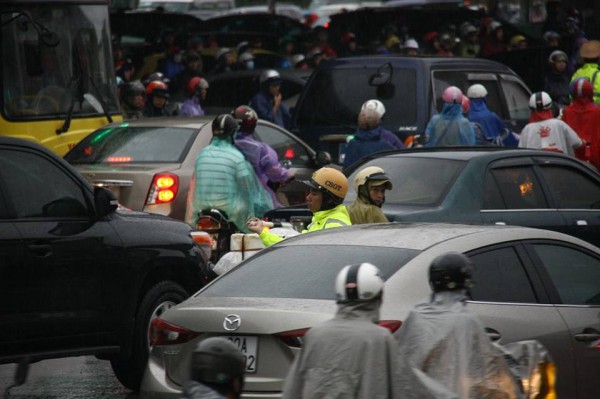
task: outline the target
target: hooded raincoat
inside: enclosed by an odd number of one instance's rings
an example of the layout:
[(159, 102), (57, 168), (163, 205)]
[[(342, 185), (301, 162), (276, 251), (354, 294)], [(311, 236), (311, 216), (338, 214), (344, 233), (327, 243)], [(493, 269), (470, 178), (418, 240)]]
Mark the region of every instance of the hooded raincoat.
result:
[[(352, 224), (346, 207), (342, 203), (331, 209), (320, 211), (314, 213), (311, 221), (306, 230), (301, 232), (304, 233), (337, 227), (348, 226)], [(285, 238), (271, 232), (267, 229), (264, 229), (259, 235), (264, 245), (268, 247), (281, 241)]]
[(588, 144), (587, 149), (582, 147), (576, 150), (576, 155), (578, 159), (589, 161), (598, 168), (600, 169), (600, 107), (594, 104), (591, 99), (583, 97), (574, 99), (572, 104), (566, 108), (563, 112), (562, 120), (566, 123), (578, 134), (581, 139), (585, 140)]
[(340, 304), (334, 318), (310, 329), (306, 335), (302, 350), (297, 356), (288, 374), (283, 390), (283, 399), (371, 399), (398, 398), (398, 386), (396, 344), (390, 331), (375, 324), (379, 318), (380, 301)]
[(477, 123), (482, 127), (486, 140), (497, 145), (502, 145), (502, 141), (500, 138), (505, 130), (507, 129), (505, 125), (495, 112), (493, 112), (488, 109), (486, 101), (484, 98), (474, 98), (469, 100), (471, 101), (467, 117), (469, 121)]
[[(352, 224), (379, 223), (385, 223), (389, 221), (382, 211), (381, 208), (370, 202), (368, 191), (372, 182), (367, 182), (366, 184), (359, 186), (356, 200), (352, 204), (348, 206), (348, 211)], [(377, 185), (381, 185), (381, 181), (376, 181)]]
[(244, 155), (246, 159), (252, 166), (264, 189), (270, 194), (275, 208), (281, 207), (281, 205), (277, 200), (275, 192), (268, 186), (267, 182), (283, 183), (287, 182), (290, 178), (288, 170), (281, 165), (276, 152), (268, 145), (255, 139), (253, 135), (243, 132), (239, 132), (235, 140), (235, 145)]
[(357, 161), (371, 154), (378, 152), (395, 149), (395, 147), (381, 137), (382, 131), (381, 125), (369, 130), (358, 128), (353, 139), (348, 143), (343, 164), (344, 169), (345, 168)]
[(426, 127), (425, 133), (428, 138), (427, 147), (440, 146), (449, 146), (474, 145), (476, 141), (474, 131), (472, 126), (462, 113), (462, 105), (445, 103), (440, 114), (434, 115)]
[(244, 158), (243, 154), (232, 144), (226, 140), (220, 139), (215, 139), (201, 151), (196, 160), (194, 174), (191, 180), (188, 194), (185, 221), (194, 226), (200, 210), (214, 208), (224, 211), (239, 230), (248, 233), (246, 222), (251, 216), (262, 215), (273, 207), (273, 201), (256, 176), (251, 166)]
[(493, 344), (475, 315), (468, 311), (464, 304), (464, 294), (457, 291), (444, 291), (436, 294), (431, 302), (417, 305), (410, 313), (400, 329), (396, 332), (395, 337), (398, 343), (398, 356), (400, 364), (399, 383), (401, 390), (398, 398), (407, 399), (470, 399), (493, 398), (514, 399), (521, 398), (520, 389), (503, 356), (502, 352)]

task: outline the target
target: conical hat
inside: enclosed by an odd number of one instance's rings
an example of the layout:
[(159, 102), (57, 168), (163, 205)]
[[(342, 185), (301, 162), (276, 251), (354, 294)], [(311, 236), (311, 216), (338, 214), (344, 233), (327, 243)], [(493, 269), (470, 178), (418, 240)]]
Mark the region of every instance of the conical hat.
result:
[(582, 44), (580, 50), (580, 54), (582, 58), (587, 59), (593, 59), (600, 58), (600, 41), (596, 40), (591, 40)]

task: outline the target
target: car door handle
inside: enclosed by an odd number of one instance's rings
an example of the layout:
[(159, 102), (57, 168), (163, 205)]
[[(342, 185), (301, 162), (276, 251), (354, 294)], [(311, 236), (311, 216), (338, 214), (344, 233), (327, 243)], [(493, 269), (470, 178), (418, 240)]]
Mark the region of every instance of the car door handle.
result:
[(45, 258), (46, 257), (50, 256), (52, 253), (52, 246), (47, 244), (33, 244), (28, 246), (28, 249), (36, 255), (36, 256)]
[(574, 337), (576, 341), (583, 342), (590, 342), (598, 340), (600, 340), (600, 333), (582, 333), (580, 334), (576, 334)]
[(588, 226), (588, 224), (586, 220), (576, 220), (575, 223), (578, 226)]
[(501, 339), (501, 334), (497, 331), (495, 329), (489, 328), (485, 328), (485, 332), (488, 336), (492, 342), (495, 342)]

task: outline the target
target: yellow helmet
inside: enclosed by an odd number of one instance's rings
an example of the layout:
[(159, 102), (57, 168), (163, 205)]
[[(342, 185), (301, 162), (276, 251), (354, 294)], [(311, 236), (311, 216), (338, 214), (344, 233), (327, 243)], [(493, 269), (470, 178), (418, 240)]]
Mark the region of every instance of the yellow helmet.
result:
[(354, 182), (354, 188), (357, 193), (360, 186), (365, 185), (368, 181), (374, 182), (378, 182), (374, 185), (385, 185), (385, 189), (392, 190), (392, 184), (389, 178), (383, 169), (379, 167), (375, 166), (371, 166), (363, 169), (358, 172), (355, 177)]
[(345, 197), (348, 190), (348, 181), (345, 175), (339, 170), (329, 167), (323, 167), (314, 172), (310, 181), (304, 182), (310, 187), (330, 194), (341, 203), (341, 202)]

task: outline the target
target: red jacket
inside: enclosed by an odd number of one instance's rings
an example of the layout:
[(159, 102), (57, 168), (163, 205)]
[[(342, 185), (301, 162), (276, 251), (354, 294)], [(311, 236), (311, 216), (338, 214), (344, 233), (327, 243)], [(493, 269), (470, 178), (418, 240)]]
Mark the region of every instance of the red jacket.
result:
[(587, 144), (579, 148), (576, 152), (576, 158), (590, 162), (600, 169), (600, 108), (587, 98), (576, 98), (571, 105), (564, 109), (562, 118), (564, 122), (568, 124)]

